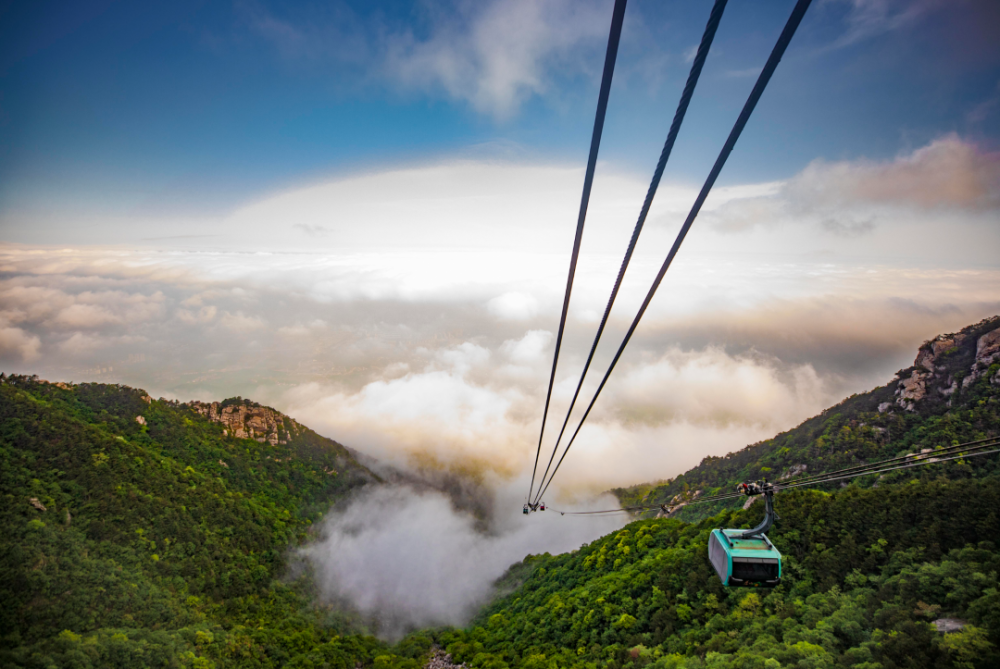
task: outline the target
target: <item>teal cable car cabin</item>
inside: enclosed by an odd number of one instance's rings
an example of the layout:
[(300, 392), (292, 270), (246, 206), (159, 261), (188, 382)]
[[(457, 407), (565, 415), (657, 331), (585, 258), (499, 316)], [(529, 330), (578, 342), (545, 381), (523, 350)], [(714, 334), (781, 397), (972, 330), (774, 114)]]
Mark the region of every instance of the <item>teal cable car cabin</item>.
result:
[(725, 586), (758, 586), (773, 587), (779, 585), (781, 578), (781, 554), (763, 534), (753, 537), (742, 537), (748, 530), (716, 529), (711, 534), (708, 542), (709, 560)]
[(781, 582), (781, 554), (764, 533), (771, 528), (776, 517), (773, 508), (773, 486), (765, 481), (764, 483), (740, 484), (740, 491), (748, 495), (763, 494), (765, 499), (765, 519), (754, 529), (714, 529), (709, 537), (708, 544), (709, 561), (725, 586), (775, 587)]

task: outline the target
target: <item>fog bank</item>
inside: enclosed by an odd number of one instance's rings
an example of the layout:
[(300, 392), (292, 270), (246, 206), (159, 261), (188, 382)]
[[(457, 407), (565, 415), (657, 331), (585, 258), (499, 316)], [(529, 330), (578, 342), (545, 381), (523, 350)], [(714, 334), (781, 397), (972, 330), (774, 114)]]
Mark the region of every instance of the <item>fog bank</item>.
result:
[[(313, 568), (323, 600), (359, 612), (384, 638), (397, 638), (410, 630), (432, 626), (465, 624), (490, 597), (494, 581), (512, 564), (530, 554), (567, 552), (618, 528), (627, 520), (624, 516), (568, 517), (551, 510), (524, 517), (517, 494), (525, 492), (510, 485), (486, 495), (495, 495), (494, 513), (485, 526), (468, 512), (457, 510), (444, 492), (404, 485), (366, 488), (343, 507), (332, 512), (322, 524), (321, 538), (300, 552)], [(617, 508), (617, 500), (606, 494), (582, 509)]]

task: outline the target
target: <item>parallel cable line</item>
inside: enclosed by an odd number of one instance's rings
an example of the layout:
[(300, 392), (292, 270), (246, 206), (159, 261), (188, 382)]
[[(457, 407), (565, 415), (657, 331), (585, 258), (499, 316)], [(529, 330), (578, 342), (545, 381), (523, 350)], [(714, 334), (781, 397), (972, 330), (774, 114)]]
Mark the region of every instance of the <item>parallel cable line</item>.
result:
[[(874, 474), (878, 474), (910, 468), (999, 453), (1000, 439), (993, 438), (950, 447), (918, 456), (900, 456), (911, 461), (901, 465), (885, 467), (901, 458), (894, 458), (874, 463), (860, 471), (843, 474), (848, 469), (835, 471), (825, 475), (817, 475), (817, 479), (800, 481), (790, 484), (774, 484), (776, 492), (807, 486), (816, 485)], [(689, 505), (747, 497), (741, 493), (730, 493), (695, 499), (675, 505), (655, 505), (633, 506), (605, 510), (584, 512), (556, 511), (562, 515), (592, 515), (653, 510), (665, 508), (678, 508)], [(953, 453), (960, 449), (960, 454), (947, 457), (938, 457), (946, 450)]]
[(972, 457), (991, 454), (1000, 452), (1000, 449), (984, 450), (988, 447), (999, 446), (1000, 442), (995, 442), (969, 451), (961, 454), (943, 458), (929, 458), (919, 461), (882, 469), (878, 469), (826, 478), (818, 481), (808, 481), (791, 485), (778, 487), (777, 490), (791, 489), (804, 486), (825, 483), (868, 475), (893, 471), (931, 464), (935, 464)]
[(577, 225), (554, 354), (534, 467), (528, 497), (531, 500), (543, 436), (563, 337), (575, 274), (596, 165), (619, 44), (627, 0), (616, 0), (613, 13), (597, 108)]
[(604, 313), (563, 423), (542, 477), (544, 481), (554, 460), (599, 343), (605, 328), (638, 239), (642, 230), (667, 162), (671, 153), (720, 22), (728, 0), (716, 0), (711, 12), (676, 110), (631, 238)]
[(827, 472), (811, 475), (806, 475), (786, 480), (782, 482), (775, 482), (775, 485), (786, 487), (794, 483), (798, 483), (820, 478), (824, 478), (837, 474), (842, 474), (870, 468), (908, 460), (930, 458), (939, 455), (947, 455), (981, 443), (997, 441), (995, 437), (944, 447), (924, 453), (918, 453), (899, 456), (874, 463), (865, 463), (831, 472)]
[(541, 499), (570, 449), (630, 340), (706, 199), (787, 48), (812, 0), (798, 0), (748, 99), (745, 104), (698, 196), (630, 327), (556, 466), (535, 499)]

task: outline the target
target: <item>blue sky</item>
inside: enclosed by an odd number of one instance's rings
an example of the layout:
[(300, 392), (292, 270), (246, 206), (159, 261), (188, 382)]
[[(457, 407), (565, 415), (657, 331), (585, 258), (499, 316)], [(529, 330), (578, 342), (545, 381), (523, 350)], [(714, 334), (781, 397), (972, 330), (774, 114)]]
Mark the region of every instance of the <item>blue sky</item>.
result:
[[(147, 205), (184, 212), (226, 209), (256, 195), (329, 176), (456, 155), (513, 155), (570, 164), (585, 160), (611, 2), (552, 3), (536, 15), (522, 10), (533, 3), (277, 3), (229, 1), (157, 3), (8, 3), (0, 21), (0, 210), (6, 229), (18, 222), (11, 215), (51, 208), (104, 211)], [(816, 1), (723, 175), (722, 184), (787, 178), (815, 159), (888, 158), (952, 131), (985, 146), (995, 146), (1000, 130), (1000, 10), (994, 2)], [(687, 70), (686, 54), (698, 41), (710, 2), (630, 2), (602, 154), (613, 165), (645, 175), (652, 170)], [(702, 179), (784, 21), (793, 2), (734, 2), (729, 6), (667, 175), (692, 184)], [(470, 70), (449, 83), (441, 72), (457, 66)], [(506, 45), (525, 50), (520, 60), (500, 53)]]

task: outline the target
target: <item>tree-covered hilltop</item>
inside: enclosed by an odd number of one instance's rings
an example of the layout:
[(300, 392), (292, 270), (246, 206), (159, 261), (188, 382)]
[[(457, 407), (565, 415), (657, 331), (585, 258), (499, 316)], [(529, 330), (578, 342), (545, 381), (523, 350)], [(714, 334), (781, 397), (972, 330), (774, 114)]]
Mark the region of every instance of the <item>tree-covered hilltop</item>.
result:
[[(786, 432), (722, 457), (707, 457), (696, 467), (666, 483), (619, 488), (612, 491), (624, 505), (681, 503), (699, 492), (703, 495), (732, 491), (736, 483), (764, 479), (776, 480), (797, 473), (815, 474), (900, 455), (1000, 435), (1000, 316), (981, 321), (956, 333), (940, 335), (920, 346), (914, 365), (897, 373), (896, 380), (869, 392), (854, 395)], [(679, 509), (677, 517), (693, 520), (715, 514), (735, 502), (697, 505)], [(858, 484), (871, 485), (877, 481), (872, 476)], [(982, 470), (983, 474), (995, 471), (991, 465)]]
[[(518, 589), (487, 607), (472, 628), (437, 633), (436, 640), (473, 669), (551, 669), (569, 667), (582, 669), (809, 668), (996, 667), (1000, 661), (1000, 552), (1000, 490), (998, 477), (975, 478), (968, 464), (948, 470), (937, 464), (919, 475), (909, 472), (875, 490), (851, 486), (834, 494), (800, 489), (775, 498), (781, 519), (769, 536), (783, 554), (784, 583), (774, 589), (724, 588), (707, 560), (707, 536), (714, 527), (749, 527), (759, 522), (759, 508), (729, 512), (690, 525), (676, 519), (641, 520), (569, 554), (533, 556), (512, 568), (505, 579), (522, 581)], [(957, 618), (962, 629), (946, 634), (937, 630)]]
[(300, 426), (282, 444), (223, 435), (224, 424), (211, 421), (186, 404), (151, 399), (142, 391), (122, 386), (95, 384), (50, 384), (31, 377), (0, 377), (0, 666), (285, 666), (306, 655), (320, 657), (330, 666), (351, 668), (385, 649), (372, 637), (340, 636), (311, 604), (308, 594), (280, 580), (289, 548), (305, 540), (310, 528), (337, 499), (374, 477), (342, 446)]

